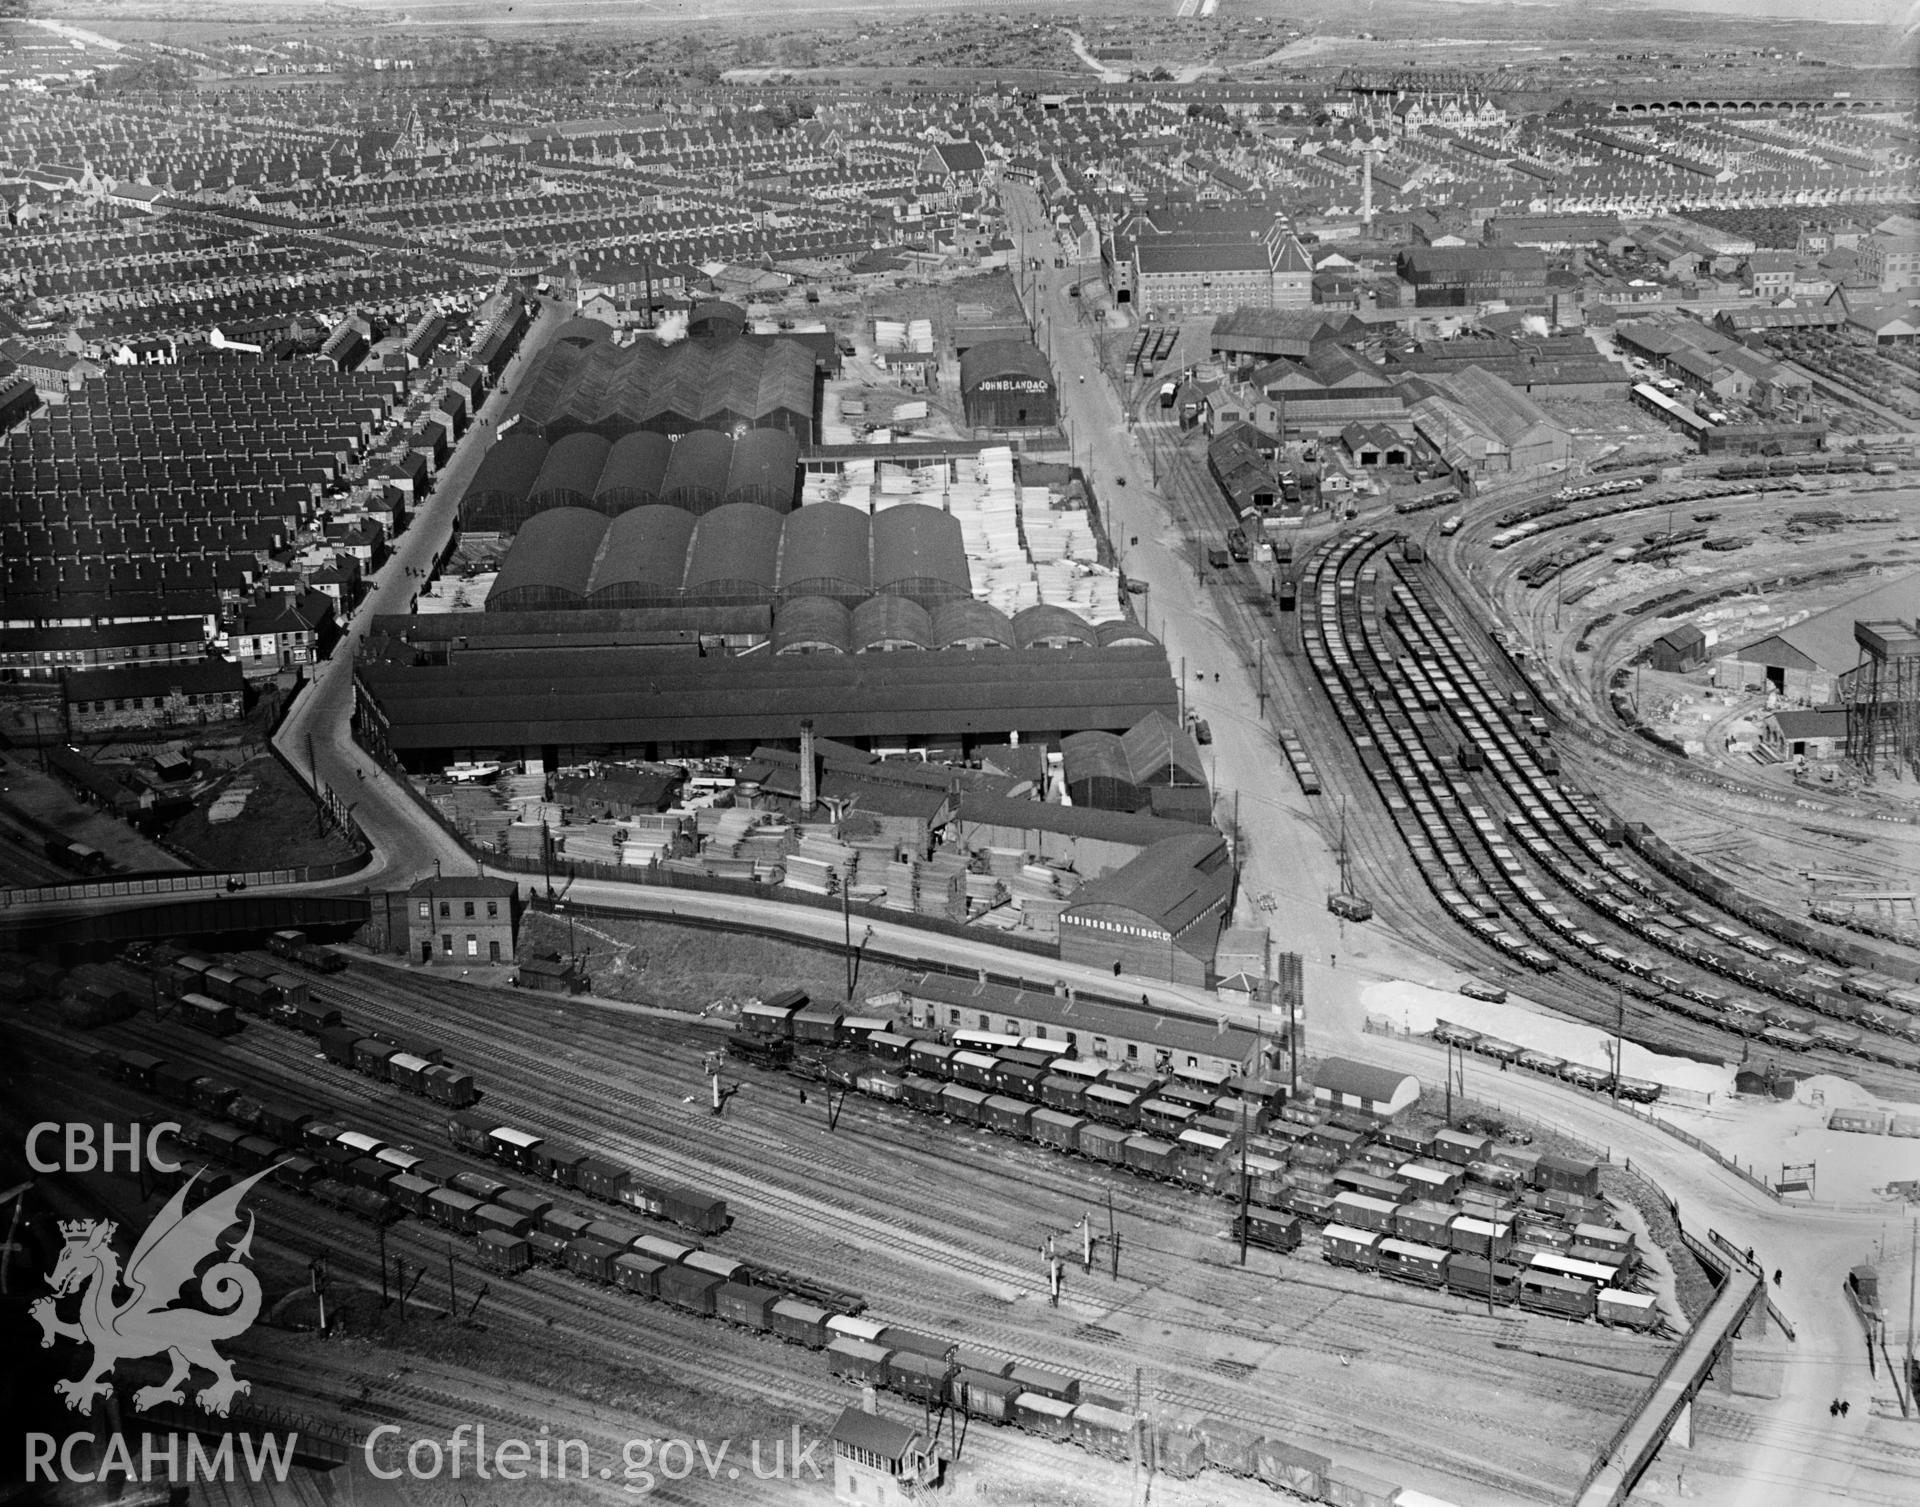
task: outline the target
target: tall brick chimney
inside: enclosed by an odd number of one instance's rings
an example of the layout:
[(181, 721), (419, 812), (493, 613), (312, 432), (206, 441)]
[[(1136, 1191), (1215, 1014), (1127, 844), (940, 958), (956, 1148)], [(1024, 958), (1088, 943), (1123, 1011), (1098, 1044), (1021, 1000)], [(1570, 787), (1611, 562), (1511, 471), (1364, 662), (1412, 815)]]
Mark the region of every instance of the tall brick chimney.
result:
[(817, 804), (817, 789), (813, 726), (812, 718), (801, 720), (799, 763), (800, 769), (799, 802), (801, 816), (812, 816)]

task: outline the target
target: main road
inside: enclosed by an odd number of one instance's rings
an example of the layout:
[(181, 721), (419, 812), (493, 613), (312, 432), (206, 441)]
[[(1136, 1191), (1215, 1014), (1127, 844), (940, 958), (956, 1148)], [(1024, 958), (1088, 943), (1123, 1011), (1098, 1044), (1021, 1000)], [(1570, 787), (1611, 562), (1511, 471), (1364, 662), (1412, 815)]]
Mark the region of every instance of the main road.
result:
[(512, 408), (511, 395), (528, 366), (553, 339), (567, 312), (561, 300), (536, 300), (537, 318), (435, 483), (433, 492), (392, 544), (392, 552), (372, 580), (372, 589), (358, 606), (332, 656), (315, 669), (313, 682), (299, 695), (275, 738), (276, 748), (321, 791), (331, 788), (347, 806), (374, 848), (369, 865), (352, 876), (351, 888), (378, 881), (402, 887), (440, 865), (455, 873), (473, 863), (456, 842), (420, 812), (410, 795), (352, 741), (350, 722), (354, 705), (352, 663), (376, 615), (407, 615), (445, 553), (458, 519), (458, 503), (501, 421)]

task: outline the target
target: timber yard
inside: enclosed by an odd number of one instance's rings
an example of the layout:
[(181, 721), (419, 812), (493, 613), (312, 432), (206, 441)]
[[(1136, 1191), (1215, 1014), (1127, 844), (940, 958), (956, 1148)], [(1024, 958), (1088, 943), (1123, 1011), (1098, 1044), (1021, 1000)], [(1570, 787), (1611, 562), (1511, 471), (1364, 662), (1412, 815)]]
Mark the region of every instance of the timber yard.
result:
[(853, 5), (822, 14), (354, 4), (294, 13), (112, 1), (0, 15), (0, 427), (0, 951), (9, 1503), (764, 1503), (1414, 1507), (1911, 1505), (1920, 1472), (1920, 90), (1915, 25), (1885, 5), (1607, 11), (1448, 6), (1303, 4)]

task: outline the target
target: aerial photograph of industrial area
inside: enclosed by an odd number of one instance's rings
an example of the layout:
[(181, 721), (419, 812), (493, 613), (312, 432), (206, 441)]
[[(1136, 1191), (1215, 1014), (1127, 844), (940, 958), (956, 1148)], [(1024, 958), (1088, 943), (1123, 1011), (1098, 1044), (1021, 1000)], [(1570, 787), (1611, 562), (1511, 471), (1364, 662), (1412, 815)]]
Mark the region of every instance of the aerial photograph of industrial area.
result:
[(1628, 1507), (1920, 1507), (1920, 5), (1900, 0), (834, 0), (0, 0), (0, 1507)]

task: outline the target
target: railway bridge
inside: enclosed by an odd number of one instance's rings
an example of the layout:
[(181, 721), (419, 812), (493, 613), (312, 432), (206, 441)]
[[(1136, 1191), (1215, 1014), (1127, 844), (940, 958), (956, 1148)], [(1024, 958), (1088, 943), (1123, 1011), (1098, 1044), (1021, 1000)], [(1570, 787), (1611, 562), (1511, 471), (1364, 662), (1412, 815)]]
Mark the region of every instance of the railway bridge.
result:
[(1615, 1507), (1625, 1501), (1666, 1440), (1678, 1426), (1684, 1443), (1692, 1443), (1692, 1403), (1718, 1365), (1723, 1379), (1730, 1383), (1733, 1341), (1756, 1308), (1769, 1307), (1763, 1274), (1716, 1236), (1713, 1247), (1683, 1235), (1688, 1245), (1719, 1278), (1716, 1294), (1707, 1311), (1671, 1355), (1641, 1402), (1595, 1461), (1574, 1507)]

